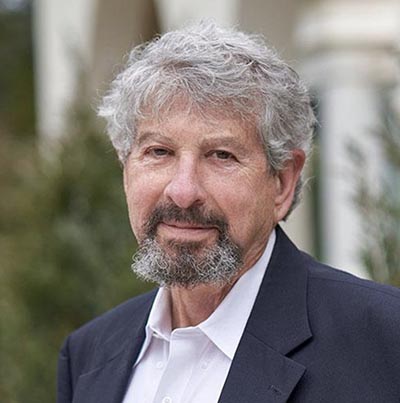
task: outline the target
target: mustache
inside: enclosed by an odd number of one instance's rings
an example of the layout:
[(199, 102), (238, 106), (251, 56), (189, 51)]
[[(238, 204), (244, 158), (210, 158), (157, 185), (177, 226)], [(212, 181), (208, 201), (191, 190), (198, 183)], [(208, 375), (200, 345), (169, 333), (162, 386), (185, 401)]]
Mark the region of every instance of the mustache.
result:
[(203, 226), (214, 227), (222, 234), (226, 234), (228, 226), (226, 219), (222, 216), (210, 211), (206, 211), (199, 206), (193, 205), (186, 209), (183, 209), (174, 204), (163, 204), (155, 207), (146, 225), (146, 234), (151, 238), (155, 237), (158, 224), (165, 221), (172, 221), (178, 223)]

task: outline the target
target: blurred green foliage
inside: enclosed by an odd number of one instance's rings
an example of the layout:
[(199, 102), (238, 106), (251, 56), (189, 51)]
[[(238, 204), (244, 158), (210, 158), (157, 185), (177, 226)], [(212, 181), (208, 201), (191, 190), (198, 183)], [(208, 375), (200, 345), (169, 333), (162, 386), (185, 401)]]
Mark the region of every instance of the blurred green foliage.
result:
[(2, 258), (0, 287), (1, 345), (0, 402), (53, 402), (57, 353), (63, 339), (69, 332), (95, 316), (124, 300), (149, 288), (135, 279), (129, 272), (130, 260), (135, 247), (135, 242), (129, 226), (122, 186), (121, 171), (113, 151), (107, 141), (99, 135), (88, 113), (81, 110), (72, 117), (73, 124), (52, 158), (42, 158), (33, 142), (17, 140), (11, 136), (2, 136), (0, 143), (0, 184), (3, 196), (0, 200), (0, 254)]
[(382, 128), (373, 134), (382, 152), (383, 164), (382, 171), (379, 175), (379, 183), (371, 183), (371, 177), (368, 177), (368, 160), (369, 156), (364, 153), (352, 143), (349, 148), (356, 170), (354, 175), (356, 179), (355, 194), (354, 200), (361, 217), (362, 234), (360, 256), (363, 264), (372, 278), (376, 281), (400, 287), (400, 122), (400, 118), (388, 103), (382, 121)]
[(0, 151), (0, 375), (0, 403), (43, 403), (55, 401), (55, 380), (58, 351), (63, 340), (69, 332), (111, 307), (152, 287), (139, 282), (129, 271), (131, 256), (135, 248), (135, 242), (129, 226), (122, 185), (121, 171), (112, 147), (96, 126), (93, 112), (86, 106), (84, 94), (79, 94), (80, 103), (73, 106), (69, 116), (65, 136), (52, 152), (50, 148), (40, 152), (34, 129), (33, 108), (32, 65), (30, 45), (29, 12), (25, 10), (19, 13), (0, 14)]

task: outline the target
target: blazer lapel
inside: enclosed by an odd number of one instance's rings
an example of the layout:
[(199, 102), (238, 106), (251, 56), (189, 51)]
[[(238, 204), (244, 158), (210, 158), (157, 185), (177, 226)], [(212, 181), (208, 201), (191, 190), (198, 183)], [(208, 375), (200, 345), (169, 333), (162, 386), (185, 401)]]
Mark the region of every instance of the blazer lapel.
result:
[(297, 363), (274, 350), (250, 334), (244, 334), (242, 346), (238, 350), (232, 363), (231, 368), (218, 403), (246, 402), (257, 403), (275, 402), (276, 403), (286, 402), (289, 396), (303, 374), (305, 370), (304, 366)]
[(299, 347), (313, 336), (308, 323), (307, 304), (307, 272), (302, 255), (286, 236), (281, 229), (277, 226), (277, 241), (257, 298), (234, 358), (218, 403), (243, 402), (261, 403), (270, 402), (285, 402), (288, 398), (306, 370), (304, 366), (294, 361), (288, 357), (291, 351)]
[(97, 347), (95, 362), (90, 371), (80, 376), (74, 394), (73, 403), (121, 403), (123, 399), (132, 371), (133, 365), (136, 360), (139, 353), (145, 337), (145, 327), (147, 319), (155, 294), (155, 291), (147, 302), (134, 312), (134, 321), (127, 320), (125, 325), (121, 327)]

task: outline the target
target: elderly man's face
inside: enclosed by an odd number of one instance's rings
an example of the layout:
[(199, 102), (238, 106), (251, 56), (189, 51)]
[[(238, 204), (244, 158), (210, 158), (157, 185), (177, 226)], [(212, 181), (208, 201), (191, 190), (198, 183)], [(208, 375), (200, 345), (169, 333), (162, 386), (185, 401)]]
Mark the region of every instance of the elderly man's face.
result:
[(290, 203), (285, 202), (282, 194), (286, 185), (282, 185), (280, 178), (270, 173), (262, 144), (255, 133), (255, 129), (236, 120), (226, 118), (207, 120), (197, 115), (174, 110), (163, 118), (142, 120), (138, 125), (136, 138), (124, 171), (124, 181), (131, 224), (139, 244), (152, 236), (167, 256), (174, 256), (180, 246), (188, 246), (192, 254), (199, 255), (216, 245), (224, 231), (241, 252), (241, 271), (248, 269), (262, 253), (272, 228), (284, 215)]

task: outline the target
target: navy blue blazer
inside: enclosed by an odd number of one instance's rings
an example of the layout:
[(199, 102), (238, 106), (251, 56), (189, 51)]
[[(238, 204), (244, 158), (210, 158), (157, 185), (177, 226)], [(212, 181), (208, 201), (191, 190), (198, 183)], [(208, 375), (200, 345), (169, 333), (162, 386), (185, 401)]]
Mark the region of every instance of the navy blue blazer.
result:
[[(400, 290), (359, 279), (351, 275), (320, 264), (294, 246), (279, 227), (276, 244), (268, 268), (221, 394), (219, 403), (314, 402), (400, 403)], [(132, 370), (145, 336), (144, 328), (156, 291), (132, 299), (78, 329), (66, 339), (59, 357), (58, 403), (120, 403), (124, 396)]]

